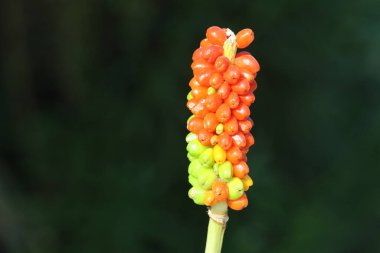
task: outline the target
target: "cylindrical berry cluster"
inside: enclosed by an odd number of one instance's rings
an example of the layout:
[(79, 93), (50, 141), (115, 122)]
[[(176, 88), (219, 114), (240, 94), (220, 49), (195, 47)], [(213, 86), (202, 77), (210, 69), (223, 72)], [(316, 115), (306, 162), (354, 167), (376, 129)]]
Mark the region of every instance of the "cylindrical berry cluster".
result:
[(206, 38), (200, 42), (200, 46), (193, 54), (191, 67), (194, 75), (189, 84), (191, 89), (187, 97), (187, 106), (193, 115), (187, 120), (187, 128), (190, 132), (186, 137), (188, 156), (190, 163), (188, 168), (189, 176), (189, 182), (192, 186), (188, 193), (190, 198), (197, 204), (211, 206), (220, 201), (226, 201), (231, 209), (240, 210), (248, 206), (248, 200), (245, 193), (253, 183), (252, 178), (248, 175), (249, 169), (246, 155), (249, 149), (254, 143), (254, 139), (250, 131), (254, 124), (250, 116), (250, 106), (255, 100), (254, 92), (257, 86), (255, 79), (256, 75), (260, 68), (258, 62), (250, 53), (243, 51), (236, 54), (237, 48), (246, 48), (254, 39), (254, 35), (251, 29), (243, 29), (236, 35), (230, 30), (214, 26), (207, 29)]

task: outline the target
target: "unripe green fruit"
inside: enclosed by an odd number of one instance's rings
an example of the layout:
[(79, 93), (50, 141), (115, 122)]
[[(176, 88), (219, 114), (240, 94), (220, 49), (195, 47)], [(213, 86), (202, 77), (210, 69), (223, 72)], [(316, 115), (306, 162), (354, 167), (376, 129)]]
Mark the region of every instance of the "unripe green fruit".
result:
[(214, 164), (215, 163), (213, 155), (213, 148), (207, 148), (199, 157), (200, 162), (203, 166), (211, 168)]
[(212, 87), (209, 87), (207, 91), (208, 95), (210, 95), (216, 93), (216, 89)]
[(244, 193), (244, 187), (243, 183), (240, 178), (235, 177), (231, 179), (227, 184), (229, 192), (228, 200), (235, 200), (241, 197)]
[(201, 163), (199, 159), (194, 159), (189, 165), (188, 169), (188, 173), (196, 178), (198, 178), (201, 173), (205, 170), (207, 169)]
[(232, 162), (226, 161), (218, 166), (218, 174), (219, 176), (223, 181), (232, 178), (233, 174), (233, 167), (231, 163)]
[(189, 175), (188, 178), (189, 183), (193, 186), (196, 187), (200, 187), (199, 183), (198, 182), (197, 178), (193, 177), (195, 176)]
[(199, 187), (193, 187), (188, 191), (188, 195), (192, 200), (193, 198), (194, 203), (198, 204), (199, 205), (204, 205), (205, 190), (204, 190)]
[(219, 123), (216, 128), (216, 134), (218, 134), (218, 135), (222, 133), (223, 133), (224, 127), (225, 126), (221, 123)]
[(194, 156), (189, 153), (188, 152), (187, 157), (191, 163), (194, 159), (196, 159), (198, 158)]
[(186, 136), (186, 142), (188, 143), (192, 141), (197, 139), (198, 138), (196, 134), (191, 132)]
[(187, 95), (187, 100), (189, 100), (193, 98), (193, 95), (191, 94), (191, 90)]
[(193, 156), (197, 157), (203, 152), (207, 149), (207, 147), (202, 145), (198, 140), (194, 140), (189, 143), (188, 143), (187, 147), (187, 151)]
[(209, 190), (217, 178), (217, 177), (213, 171), (212, 169), (205, 169), (199, 174), (198, 178), (198, 182), (201, 187), (205, 190)]

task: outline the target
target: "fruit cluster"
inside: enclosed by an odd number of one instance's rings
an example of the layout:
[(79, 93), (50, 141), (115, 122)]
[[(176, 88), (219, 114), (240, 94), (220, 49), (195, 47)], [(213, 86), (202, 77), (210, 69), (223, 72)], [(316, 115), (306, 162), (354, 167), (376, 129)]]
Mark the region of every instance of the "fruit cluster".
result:
[(187, 120), (187, 128), (190, 132), (186, 137), (188, 156), (190, 163), (188, 168), (189, 176), (189, 182), (192, 186), (188, 193), (190, 198), (197, 204), (211, 206), (220, 201), (226, 201), (231, 209), (240, 210), (248, 206), (248, 200), (245, 193), (254, 183), (248, 174), (249, 170), (246, 154), (254, 143), (254, 139), (250, 131), (253, 126), (249, 107), (255, 100), (254, 92), (257, 86), (255, 79), (256, 75), (260, 68), (258, 62), (250, 53), (243, 51), (236, 54), (237, 48), (245, 48), (255, 39), (251, 29), (243, 29), (235, 36), (231, 30), (214, 26), (207, 29), (206, 36), (200, 43), (200, 47), (193, 53), (191, 66), (194, 76), (189, 83), (191, 90), (187, 97), (187, 106), (193, 115)]

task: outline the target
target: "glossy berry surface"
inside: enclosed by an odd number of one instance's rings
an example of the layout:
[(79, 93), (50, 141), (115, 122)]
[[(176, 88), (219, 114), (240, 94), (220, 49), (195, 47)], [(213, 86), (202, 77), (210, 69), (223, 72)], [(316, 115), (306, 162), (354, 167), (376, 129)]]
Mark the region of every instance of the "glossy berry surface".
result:
[(243, 29), (234, 35), (229, 29), (213, 26), (206, 30), (205, 38), (200, 41), (199, 46), (193, 53), (191, 68), (193, 76), (189, 82), (190, 91), (187, 96), (187, 107), (192, 114), (187, 121), (187, 128), (189, 133), (186, 137), (189, 164), (188, 171), (189, 175), (188, 179), (191, 186), (188, 194), (195, 204), (211, 206), (221, 201), (226, 201), (231, 210), (241, 210), (248, 206), (248, 200), (246, 192), (253, 186), (253, 181), (249, 174), (250, 170), (247, 159), (247, 153), (255, 141), (251, 131), (254, 125), (251, 115), (250, 107), (255, 101), (254, 93), (257, 88), (256, 77), (260, 67), (255, 57), (246, 51), (236, 52), (237, 48), (241, 49), (249, 46), (254, 40), (254, 33), (250, 28)]

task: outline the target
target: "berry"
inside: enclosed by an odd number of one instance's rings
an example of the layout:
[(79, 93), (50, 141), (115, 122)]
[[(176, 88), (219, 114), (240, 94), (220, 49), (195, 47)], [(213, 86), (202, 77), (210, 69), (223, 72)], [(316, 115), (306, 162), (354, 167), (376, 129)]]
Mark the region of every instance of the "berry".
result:
[(254, 34), (252, 30), (248, 28), (247, 28), (238, 32), (236, 36), (237, 47), (243, 49), (241, 48), (245, 48), (248, 46), (253, 42), (254, 38)]
[(206, 32), (206, 36), (209, 42), (213, 44), (221, 45), (222, 46), (227, 38), (227, 36), (225, 30), (221, 28), (216, 26), (211, 26), (213, 27), (208, 28)]
[(241, 196), (241, 197), (235, 200), (228, 200), (227, 203), (230, 208), (234, 210), (242, 210), (242, 209), (247, 207), (248, 205), (248, 199), (245, 193)]
[(223, 78), (230, 84), (236, 84), (238, 81), (241, 75), (241, 71), (240, 71), (239, 67), (238, 67), (234, 65), (230, 65), (225, 72), (224, 71)]
[(222, 104), (217, 110), (215, 114), (218, 121), (223, 123), (229, 120), (231, 116), (231, 112), (230, 107), (226, 104)]
[(226, 183), (220, 181), (216, 181), (213, 185), (212, 187), (212, 191), (214, 194), (214, 199), (217, 203), (217, 201), (226, 200), (228, 197), (228, 187)]

